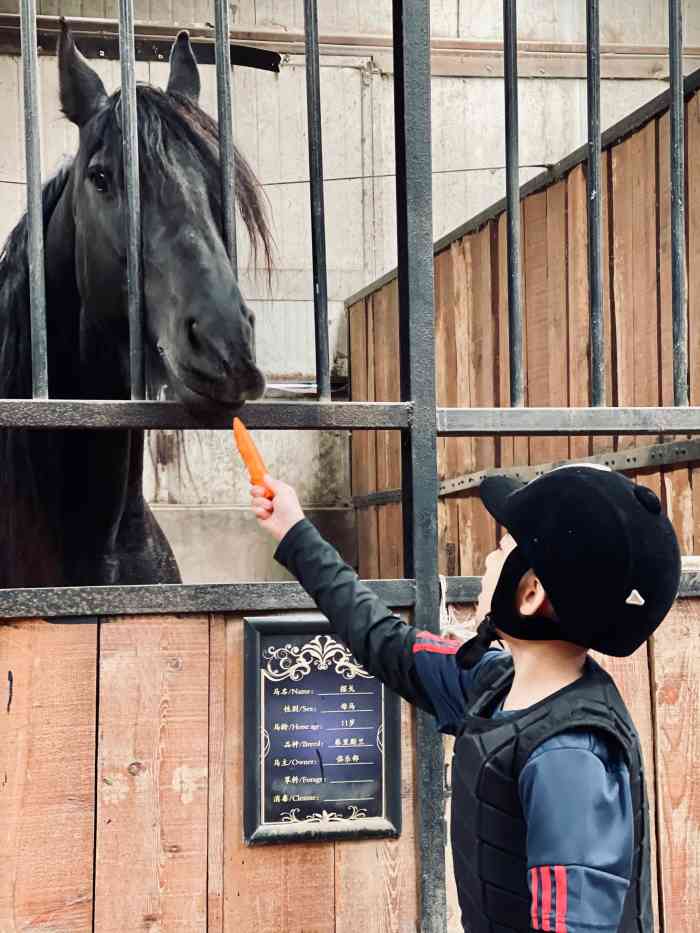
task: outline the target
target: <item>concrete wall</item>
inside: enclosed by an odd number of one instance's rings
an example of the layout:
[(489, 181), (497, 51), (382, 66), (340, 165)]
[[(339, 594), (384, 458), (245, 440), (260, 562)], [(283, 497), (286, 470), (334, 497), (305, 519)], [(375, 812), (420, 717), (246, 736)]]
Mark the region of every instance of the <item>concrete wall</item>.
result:
[[(325, 45), (321, 63), (327, 243), (332, 353), (337, 374), (347, 373), (347, 343), (344, 299), (396, 264), (393, 143), (393, 80), (380, 60), (363, 49), (362, 37), (391, 33), (390, 2), (320, 0), (320, 33), (352, 33), (358, 53), (332, 54)], [(279, 76), (238, 68), (235, 73), (235, 123), (238, 143), (250, 159), (269, 197), (277, 245), (276, 268), (271, 290), (252, 269), (242, 273), (242, 289), (259, 316), (258, 350), (263, 367), (274, 379), (312, 377), (314, 361), (308, 170), (304, 62), (299, 54), (287, 54)], [(150, 459), (146, 487), (178, 555), (187, 581), (275, 578), (282, 574), (271, 561), (271, 546), (255, 533), (245, 512), (246, 485), (227, 432), (158, 432), (149, 438)], [(503, 91), (501, 78), (442, 75), (433, 79), (434, 228), (436, 239), (502, 196), (504, 190)], [(260, 433), (260, 443), (272, 471), (297, 482), (304, 503), (352, 560), (354, 535), (349, 499), (348, 437), (342, 433)], [(586, 132), (585, 81), (549, 75), (545, 66), (541, 76), (520, 82), (522, 180), (536, 174), (584, 141)], [(24, 207), (23, 139), (19, 59), (0, 57), (0, 110), (3, 128), (0, 149), (0, 239), (8, 232)], [(602, 12), (603, 41), (643, 47), (659, 46), (666, 40), (665, 0), (620, 1)], [(434, 0), (432, 7), (434, 36), (487, 42), (501, 38), (501, 0)], [(585, 43), (584, 5), (576, 0), (519, 3), (520, 37), (537, 42)], [(75, 148), (75, 133), (58, 112), (55, 58), (41, 60), (44, 162), (46, 173)], [(303, 25), (302, 0), (243, 0), (235, 6), (235, 26), (277, 31), (280, 37)], [(602, 91), (604, 125), (609, 125), (666, 87), (664, 80), (604, 80)], [(139, 5), (137, 16), (184, 24), (213, 18), (204, 4), (153, 1)], [(43, 12), (96, 16), (114, 16), (114, 4), (85, 0), (62, 4), (47, 0), (40, 5)], [(687, 45), (700, 46), (700, 13), (695, 0), (686, 3)], [(214, 69), (203, 68), (203, 106), (216, 114)], [(164, 63), (139, 64), (139, 78), (163, 85), (168, 71)], [(118, 83), (118, 63), (96, 63), (110, 89)], [(0, 10), (16, 8), (16, 0), (0, 0)], [(244, 268), (248, 249), (242, 240), (238, 251)]]

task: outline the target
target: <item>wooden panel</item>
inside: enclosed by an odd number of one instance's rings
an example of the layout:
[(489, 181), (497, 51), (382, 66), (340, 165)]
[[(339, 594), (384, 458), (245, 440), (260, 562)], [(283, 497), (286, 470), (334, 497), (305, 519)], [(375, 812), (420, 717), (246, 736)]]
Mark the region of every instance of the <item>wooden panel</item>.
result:
[(655, 823), (656, 789), (654, 734), (651, 700), (652, 690), (649, 671), (649, 647), (645, 644), (629, 658), (612, 658), (593, 653), (595, 660), (611, 674), (628, 708), (640, 738), (645, 772), (645, 782), (649, 803), (651, 839), (652, 903), (655, 918), (658, 924), (658, 876), (656, 852), (657, 848), (656, 827)]
[(700, 788), (698, 765), (700, 758), (700, 737), (697, 714), (700, 704), (700, 604), (698, 600), (680, 600), (654, 636), (653, 645), (655, 684), (655, 736), (658, 748), (659, 828), (665, 930), (675, 933), (695, 933), (700, 927)]
[[(658, 196), (659, 205), (658, 218), (659, 336), (660, 375), (661, 385), (661, 404), (668, 406), (674, 405), (673, 374), (673, 348), (671, 262), (670, 183), (670, 116), (666, 114), (658, 120)], [(692, 554), (694, 541), (693, 504), (689, 466), (682, 465), (674, 468), (665, 468), (661, 471), (662, 489), (666, 511), (675, 528), (683, 554)], [(664, 441), (681, 440), (681, 438), (666, 436)]]
[(98, 788), (95, 903), (95, 931), (103, 933), (155, 926), (162, 931), (205, 931), (207, 906), (207, 854), (209, 631), (206, 617), (168, 618), (126, 619), (103, 624), (100, 649)]
[[(375, 295), (374, 310), (375, 395), (378, 401), (400, 401), (399, 334), (398, 283), (394, 280)], [(403, 544), (402, 513), (401, 504), (388, 504), (378, 508), (379, 574), (380, 578), (395, 578), (403, 576)], [(377, 460), (377, 490), (396, 489), (401, 486), (401, 444), (400, 433), (395, 431), (378, 431), (376, 440)]]
[[(458, 350), (456, 342), (457, 321), (461, 316), (455, 301), (455, 258), (452, 248), (444, 251), (435, 258), (435, 355), (437, 404), (441, 406), (453, 407), (457, 405), (457, 383)], [(459, 516), (457, 500), (453, 497), (443, 497), (438, 500), (438, 530), (440, 545), (438, 559), (440, 574), (457, 575), (459, 563)], [(437, 438), (438, 475), (440, 479), (452, 477), (466, 470), (467, 466), (459, 456), (464, 443), (458, 438)]]
[[(582, 407), (590, 405), (590, 317), (588, 280), (587, 181), (583, 166), (577, 166), (567, 178), (567, 217), (568, 273), (567, 277), (569, 326), (568, 331), (568, 404), (573, 407)], [(569, 457), (574, 460), (591, 454), (591, 439), (587, 437), (571, 437), (569, 441)]]
[[(351, 398), (356, 401), (372, 400), (374, 396), (374, 353), (372, 344), (372, 357), (368, 357), (368, 330), (373, 337), (373, 298), (369, 298), (352, 307), (349, 312), (351, 380)], [(368, 431), (354, 431), (351, 438), (352, 492), (358, 496), (376, 490), (376, 433)], [(358, 564), (360, 576), (366, 579), (377, 577), (379, 572), (378, 560), (377, 513), (376, 506), (357, 511)]]
[(263, 933), (334, 933), (334, 848), (332, 843), (316, 844), (290, 844), (249, 848), (243, 842), (243, 713), (245, 700), (243, 689), (243, 626), (240, 619), (229, 617), (226, 623), (225, 775), (224, 904), (224, 930)]
[(208, 865), (207, 880), (208, 884), (207, 933), (224, 933), (224, 820), (225, 720), (226, 652), (225, 619), (221, 616), (212, 616), (209, 625), (209, 727), (208, 750)]
[(334, 933), (356, 933), (359, 917), (370, 933), (414, 933), (418, 924), (417, 877), (419, 854), (416, 847), (414, 801), (416, 791), (415, 776), (415, 713), (407, 703), (402, 702), (402, 834), (398, 840), (369, 840), (358, 842), (335, 842), (335, 922)]
[(0, 719), (0, 850), (3, 859), (0, 874), (0, 930), (10, 933), (21, 930), (81, 933), (92, 929), (92, 908), (97, 638), (97, 625), (64, 625), (30, 621), (0, 624), (0, 677), (2, 704)]
[[(612, 161), (608, 151), (602, 153), (601, 164), (602, 194), (602, 243), (604, 334), (605, 390), (606, 405), (615, 404), (615, 376), (613, 362), (614, 357), (613, 304), (613, 291), (611, 283), (611, 266), (612, 238), (611, 225), (613, 220), (611, 207), (612, 191)], [(600, 436), (591, 438), (592, 453), (596, 454), (614, 450), (616, 445), (615, 437), (610, 436)]]

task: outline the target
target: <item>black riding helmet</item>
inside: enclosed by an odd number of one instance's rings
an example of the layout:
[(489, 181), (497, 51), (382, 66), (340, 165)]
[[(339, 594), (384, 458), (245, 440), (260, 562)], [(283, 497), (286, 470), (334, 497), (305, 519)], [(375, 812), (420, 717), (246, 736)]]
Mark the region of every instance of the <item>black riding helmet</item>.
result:
[[(677, 537), (654, 492), (601, 465), (575, 464), (557, 468), (527, 484), (506, 476), (489, 476), (481, 483), (481, 499), (490, 513), (511, 535), (518, 544), (505, 561), (493, 598), (490, 616), (479, 628), (478, 637), (462, 647), (459, 658), (464, 667), (472, 666), (496, 636), (496, 629), (517, 638), (532, 640), (560, 639), (613, 656), (630, 656), (653, 632), (667, 614), (678, 593), (681, 565)], [(537, 574), (555, 611), (556, 619), (521, 617), (515, 608), (516, 589), (524, 573), (530, 568)]]

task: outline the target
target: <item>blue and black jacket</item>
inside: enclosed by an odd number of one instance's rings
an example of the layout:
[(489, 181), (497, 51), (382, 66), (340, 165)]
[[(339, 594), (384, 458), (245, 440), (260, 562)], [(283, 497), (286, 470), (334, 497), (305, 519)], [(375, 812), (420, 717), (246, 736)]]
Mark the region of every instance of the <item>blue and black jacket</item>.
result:
[[(538, 746), (522, 767), (518, 780), (518, 793), (527, 828), (527, 883), (531, 894), (531, 929), (566, 933), (618, 933), (633, 869), (634, 821), (628, 764), (614, 739), (602, 731), (581, 729), (561, 732)], [(275, 558), (292, 572), (327, 617), (337, 635), (366, 669), (407, 700), (435, 717), (440, 732), (458, 735), (476, 679), (482, 677), (490, 665), (503, 664), (503, 651), (488, 651), (476, 667), (465, 671), (456, 664), (457, 642), (418, 630), (391, 612), (340, 558), (309, 521), (303, 520), (293, 527), (279, 546)], [(518, 713), (496, 709), (491, 716), (505, 719)]]

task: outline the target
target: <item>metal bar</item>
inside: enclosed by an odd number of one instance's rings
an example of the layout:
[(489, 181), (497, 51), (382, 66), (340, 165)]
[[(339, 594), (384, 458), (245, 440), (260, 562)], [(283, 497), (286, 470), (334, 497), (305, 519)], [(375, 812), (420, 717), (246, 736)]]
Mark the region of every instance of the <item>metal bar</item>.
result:
[(121, 74), (121, 101), (124, 174), (127, 206), (126, 223), (127, 251), (127, 293), (129, 324), (131, 398), (139, 401), (145, 397), (141, 252), (141, 227), (137, 114), (134, 39), (133, 0), (119, 0), (119, 39)]
[(602, 193), (601, 160), (602, 149), (600, 105), (600, 49), (599, 0), (587, 0), (587, 63), (588, 145), (587, 180), (589, 286), (589, 297), (591, 340), (590, 369), (591, 389), (591, 401), (594, 406), (605, 405), (603, 300), (602, 233)]
[(525, 402), (523, 355), (523, 331), (521, 289), (520, 187), (519, 172), (518, 72), (517, 59), (517, 17), (516, 0), (503, 0), (504, 43), (506, 168), (507, 235), (510, 390), (510, 402), (512, 406), (522, 406)]
[[(0, 619), (33, 619), (84, 620), (94, 622), (95, 617), (133, 615), (225, 612), (314, 610), (316, 605), (297, 583), (264, 583), (83, 587), (8, 589), (0, 591)], [(386, 605), (396, 609), (410, 609), (415, 604), (415, 581), (410, 579), (364, 581)], [(446, 602), (450, 604), (468, 604), (477, 601), (481, 586), (481, 577), (447, 577)], [(683, 598), (700, 597), (700, 567), (698, 557), (684, 557), (679, 596)]]
[(230, 13), (228, 0), (214, 0), (215, 14), (215, 46), (220, 159), (220, 167), (224, 239), (233, 269), (237, 272), (237, 251), (235, 205), (235, 153), (233, 140), (232, 81), (230, 58)]
[[(670, 91), (665, 91), (604, 131), (602, 138), (602, 147), (604, 152), (633, 134), (639, 129), (669, 109), (670, 103)], [(520, 200), (542, 191), (565, 178), (572, 169), (587, 162), (588, 156), (588, 147), (587, 143), (566, 156), (559, 162), (522, 185), (520, 189)], [(482, 228), (485, 224), (501, 215), (507, 208), (506, 198), (502, 198), (435, 241), (433, 250), (436, 255), (444, 250), (457, 240)], [(348, 307), (360, 301), (397, 277), (397, 271), (394, 267), (346, 299), (344, 303)], [(700, 69), (685, 77), (684, 92), (687, 97), (700, 89)]]
[[(205, 420), (195, 416), (184, 406), (176, 402), (80, 401), (52, 400), (45, 401), (13, 400), (0, 401), (0, 427), (65, 428), (151, 428), (230, 429), (232, 413), (213, 414)], [(329, 404), (314, 402), (250, 402), (239, 413), (249, 427), (276, 430), (314, 430), (326, 428), (335, 430), (384, 429), (406, 429), (409, 423), (412, 405), (404, 403), (358, 403), (336, 402)]]
[(683, 34), (682, 0), (669, 0), (669, 48), (671, 104), (670, 109), (671, 220), (672, 266), (673, 361), (674, 401), (677, 406), (687, 406), (689, 402), (688, 373), (688, 345), (685, 222), (685, 168), (684, 89), (682, 56)]
[(618, 408), (600, 407), (596, 408), (544, 408), (510, 409), (485, 408), (471, 409), (443, 408), (438, 410), (438, 433), (442, 436), (456, 435), (467, 436), (532, 435), (570, 436), (584, 434), (600, 435), (617, 434), (700, 434), (700, 407), (673, 408)]
[[(436, 632), (439, 626), (436, 424), (434, 313), (430, 113), (430, 33), (429, 0), (393, 0), (393, 33), (398, 271), (401, 398), (414, 401), (411, 430), (402, 436), (404, 554), (405, 574), (416, 579), (415, 625)], [(444, 759), (442, 740), (428, 714), (417, 712), (418, 785), (418, 824), (420, 860), (420, 928), (423, 933), (444, 933), (447, 919), (445, 876)]]
[[(502, 468), (494, 467), (455, 476), (439, 482), (439, 497), (461, 494), (478, 487), (488, 475), (507, 475), (526, 482), (565, 464), (577, 463), (602, 464), (620, 472), (637, 470), (700, 461), (700, 440), (686, 440), (645, 446), (630, 447), (597, 455), (529, 465), (511, 466)], [(400, 501), (401, 489), (388, 489), (352, 497), (353, 508), (366, 508)]]
[[(316, 605), (297, 582), (182, 585), (112, 586), (10, 589), (0, 591), (0, 618), (58, 618), (165, 613), (266, 611), (314, 609)], [(408, 608), (414, 604), (415, 585), (413, 580), (369, 580), (368, 585), (391, 608)]]
[(304, 0), (306, 81), (311, 220), (315, 330), (316, 372), (319, 401), (330, 401), (331, 394), (330, 379), (330, 357), (328, 323), (328, 302), (322, 154), (322, 123), (320, 97), (320, 74), (317, 0)]
[(40, 123), (40, 105), (38, 83), (38, 60), (36, 26), (36, 0), (21, 0), (21, 30), (24, 112), (28, 228), (27, 251), (29, 278), (32, 360), (32, 393), (34, 398), (43, 399), (48, 398), (48, 373), (43, 221), (41, 170)]

